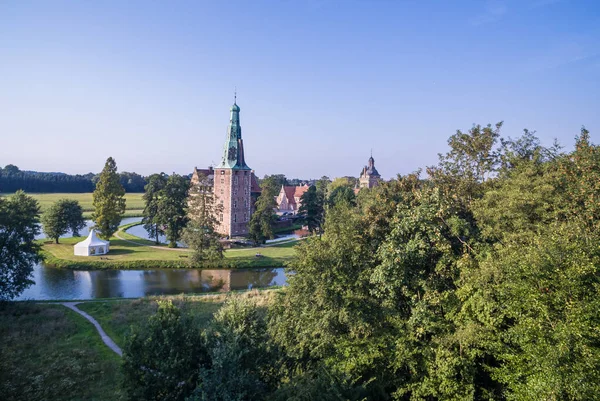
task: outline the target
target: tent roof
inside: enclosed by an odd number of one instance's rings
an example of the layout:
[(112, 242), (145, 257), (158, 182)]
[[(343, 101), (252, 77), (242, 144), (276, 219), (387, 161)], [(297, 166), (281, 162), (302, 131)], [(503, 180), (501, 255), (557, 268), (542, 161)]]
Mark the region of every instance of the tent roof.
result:
[(92, 229), (89, 234), (87, 238), (85, 240), (78, 243), (74, 246), (105, 246), (109, 244), (109, 241), (105, 241), (98, 238), (94, 229)]

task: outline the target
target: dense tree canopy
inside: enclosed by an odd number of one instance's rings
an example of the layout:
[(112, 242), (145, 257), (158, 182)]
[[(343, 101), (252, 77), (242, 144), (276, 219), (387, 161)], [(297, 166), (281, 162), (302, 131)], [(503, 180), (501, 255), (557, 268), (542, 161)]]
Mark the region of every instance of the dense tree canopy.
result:
[(44, 233), (50, 238), (55, 240), (58, 245), (60, 237), (70, 231), (74, 237), (79, 236), (79, 232), (85, 225), (82, 208), (77, 200), (67, 199), (60, 199), (51, 206), (42, 216), (41, 220)]
[(273, 230), (273, 225), (275, 221), (275, 216), (274, 209), (278, 206), (275, 199), (279, 192), (281, 187), (278, 176), (265, 176), (261, 183), (261, 193), (255, 204), (255, 210), (248, 225), (249, 233), (249, 238), (256, 244), (261, 244), (274, 237)]
[(125, 211), (126, 201), (124, 197), (125, 191), (120, 182), (117, 170), (116, 163), (112, 157), (108, 157), (93, 194), (93, 199), (94, 211), (92, 215), (92, 219), (95, 224), (95, 228), (100, 231), (100, 236), (105, 239), (109, 239), (117, 230)]
[(192, 256), (189, 260), (192, 266), (197, 266), (206, 260), (215, 260), (223, 258), (223, 247), (220, 241), (221, 235), (217, 232), (218, 222), (217, 218), (222, 212), (224, 206), (216, 203), (211, 184), (210, 186), (207, 178), (199, 174), (199, 182), (190, 186), (188, 200), (188, 211), (189, 219), (183, 233), (183, 239), (186, 244), (193, 252)]
[(148, 177), (148, 182), (145, 187), (145, 192), (142, 197), (145, 205), (143, 212), (143, 216), (142, 223), (150, 238), (154, 238), (156, 244), (160, 244), (159, 237), (160, 235), (164, 235), (164, 230), (159, 219), (159, 207), (161, 203), (161, 197), (164, 196), (164, 191), (167, 181), (167, 176), (163, 173), (158, 174), (154, 174)]
[(33, 266), (39, 259), (38, 252), (40, 248), (38, 244), (34, 242), (35, 237), (39, 232), (39, 206), (36, 200), (28, 196), (23, 191), (20, 191), (8, 198), (0, 197), (0, 301), (9, 300), (21, 294), (23, 290), (33, 283), (31, 277)]
[[(289, 264), (288, 284), (267, 307), (268, 313), (245, 306), (228, 306), (204, 334), (208, 363), (200, 365), (194, 399), (263, 400), (593, 400), (600, 394), (600, 209), (600, 148), (592, 143), (588, 131), (583, 128), (572, 152), (565, 153), (555, 144), (545, 148), (530, 130), (515, 139), (500, 137), (501, 123), (458, 132), (449, 139), (450, 150), (423, 177), (420, 171), (394, 179), (349, 197), (350, 186), (336, 180), (329, 190), (322, 237), (311, 237), (297, 244), (297, 257)], [(251, 355), (254, 367), (245, 357)]]
[(167, 180), (159, 195), (157, 214), (155, 221), (164, 227), (166, 236), (169, 243), (169, 247), (177, 247), (177, 242), (181, 240), (183, 232), (189, 220), (188, 211), (188, 192), (190, 185), (190, 181), (185, 177), (173, 173)]
[[(99, 174), (90, 173), (73, 175), (57, 172), (22, 171), (16, 166), (12, 165), (8, 165), (3, 168), (0, 167), (0, 192), (9, 193), (21, 190), (29, 192), (46, 193), (84, 193), (93, 192), (99, 179)], [(136, 173), (123, 172), (119, 174), (121, 183), (127, 192), (143, 192), (146, 182), (145, 178)]]

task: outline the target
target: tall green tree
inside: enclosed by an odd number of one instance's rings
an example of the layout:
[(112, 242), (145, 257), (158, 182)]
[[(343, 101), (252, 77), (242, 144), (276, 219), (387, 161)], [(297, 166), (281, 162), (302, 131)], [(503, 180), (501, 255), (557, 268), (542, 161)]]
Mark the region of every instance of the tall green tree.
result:
[(70, 199), (60, 199), (51, 206), (42, 216), (41, 220), (44, 232), (49, 238), (54, 239), (57, 244), (59, 243), (59, 237), (71, 231), (74, 237), (79, 236), (79, 232), (85, 225), (85, 221), (83, 215), (83, 210), (78, 201)]
[(309, 231), (313, 233), (320, 229), (323, 221), (324, 213), (324, 199), (321, 193), (317, 191), (316, 186), (311, 186), (301, 197), (301, 206), (298, 211), (298, 213), (301, 217), (302, 221), (308, 226)]
[(109, 239), (117, 230), (126, 208), (125, 191), (120, 182), (120, 178), (117, 172), (117, 168), (116, 163), (111, 156), (107, 160), (98, 180), (95, 191), (93, 193), (93, 202), (94, 210), (92, 217), (96, 227), (100, 232), (100, 236), (105, 239)]
[(180, 241), (184, 230), (189, 220), (187, 208), (187, 199), (190, 182), (187, 178), (177, 174), (169, 176), (165, 185), (161, 191), (158, 206), (157, 222), (166, 227), (165, 233), (170, 247), (177, 247), (177, 242)]
[(255, 204), (255, 210), (249, 222), (249, 237), (256, 245), (264, 243), (268, 239), (274, 238), (273, 229), (273, 225), (276, 219), (274, 211), (277, 206), (276, 197), (280, 190), (280, 186), (277, 180), (272, 176), (265, 176), (261, 184), (261, 192)]
[(223, 206), (215, 203), (212, 187), (208, 182), (207, 178), (200, 176), (199, 183), (191, 185), (188, 198), (188, 208), (189, 220), (183, 234), (183, 239), (187, 246), (195, 252), (189, 260), (193, 267), (200, 264), (205, 260), (215, 260), (223, 258), (223, 247), (220, 241), (221, 236), (216, 230), (218, 226), (217, 216), (222, 213)]
[(34, 240), (39, 231), (39, 217), (40, 209), (37, 201), (21, 191), (17, 191), (14, 195), (8, 198), (0, 197), (0, 300), (9, 300), (19, 295), (29, 286), (34, 283), (31, 277), (34, 263), (40, 260), (38, 253), (40, 247)]
[(159, 237), (160, 235), (164, 235), (164, 231), (158, 219), (159, 213), (160, 198), (167, 183), (167, 176), (163, 173), (158, 174), (153, 174), (148, 177), (144, 195), (142, 197), (144, 201), (145, 205), (143, 212), (143, 217), (142, 221), (144, 229), (148, 232), (149, 237), (154, 238), (156, 244), (160, 244)]

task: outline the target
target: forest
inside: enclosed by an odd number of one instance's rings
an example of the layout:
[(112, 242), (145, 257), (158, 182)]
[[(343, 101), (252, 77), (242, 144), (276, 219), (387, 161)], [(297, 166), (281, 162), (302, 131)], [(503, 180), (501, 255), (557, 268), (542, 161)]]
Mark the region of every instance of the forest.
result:
[(542, 146), (534, 132), (526, 131), (516, 139), (500, 137), (501, 123), (459, 131), (448, 140), (449, 151), (439, 156), (439, 164), (391, 180), (325, 207), (323, 234), (303, 241), (296, 249), (298, 256), (287, 268), (293, 272), (286, 287), (267, 306), (234, 300), (222, 307), (208, 328), (200, 328), (171, 304), (163, 304), (144, 327), (134, 328), (124, 349), (124, 387), (130, 399), (219, 400), (587, 400), (600, 399), (600, 230), (600, 148), (592, 144), (587, 130), (583, 127), (572, 151), (566, 152), (558, 145)]
[[(22, 190), (26, 192), (37, 193), (88, 193), (94, 191), (99, 174), (89, 173), (82, 175), (71, 175), (63, 173), (51, 172), (21, 171), (16, 165), (8, 164), (4, 168), (0, 167), (0, 193), (6, 194)], [(144, 192), (144, 187), (146, 183), (145, 178), (136, 173), (124, 172), (120, 172), (120, 179), (121, 183), (127, 192)]]

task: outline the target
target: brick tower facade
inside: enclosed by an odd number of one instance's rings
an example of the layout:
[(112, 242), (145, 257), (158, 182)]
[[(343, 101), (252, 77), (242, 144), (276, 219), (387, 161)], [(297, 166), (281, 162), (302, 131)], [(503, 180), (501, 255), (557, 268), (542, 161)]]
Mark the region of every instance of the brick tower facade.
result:
[(231, 237), (248, 235), (248, 223), (250, 219), (252, 210), (252, 191), (253, 171), (245, 163), (243, 143), (239, 115), (240, 109), (235, 101), (230, 110), (230, 121), (227, 131), (227, 136), (224, 147), (222, 161), (214, 170), (214, 185), (213, 189), (217, 203), (223, 205), (223, 212), (218, 218), (219, 223), (218, 232)]

